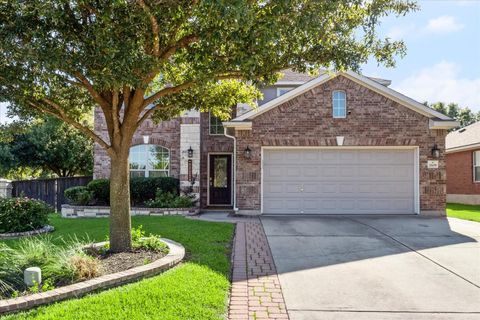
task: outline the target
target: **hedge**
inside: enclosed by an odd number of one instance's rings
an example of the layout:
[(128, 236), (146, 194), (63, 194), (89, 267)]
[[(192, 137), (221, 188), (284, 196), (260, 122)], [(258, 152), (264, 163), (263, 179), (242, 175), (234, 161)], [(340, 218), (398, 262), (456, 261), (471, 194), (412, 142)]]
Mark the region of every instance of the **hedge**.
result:
[[(132, 205), (145, 205), (146, 201), (154, 199), (157, 191), (158, 190), (176, 195), (179, 195), (179, 180), (171, 177), (156, 177), (148, 178), (136, 177), (130, 179), (130, 192)], [(92, 193), (93, 199), (89, 203), (97, 205), (109, 205), (110, 201), (110, 188), (108, 179), (97, 179), (91, 181), (85, 188)], [(71, 194), (70, 188), (64, 191), (67, 198), (67, 193)]]

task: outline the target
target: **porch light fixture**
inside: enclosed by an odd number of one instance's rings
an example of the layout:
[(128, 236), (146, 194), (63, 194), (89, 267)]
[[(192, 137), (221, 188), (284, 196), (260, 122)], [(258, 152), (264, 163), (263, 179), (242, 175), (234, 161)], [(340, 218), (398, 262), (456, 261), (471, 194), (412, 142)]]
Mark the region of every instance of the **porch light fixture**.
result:
[(193, 156), (193, 150), (191, 146), (190, 146), (188, 150), (187, 149), (188, 153), (188, 158), (192, 158)]
[(336, 140), (338, 146), (343, 146), (344, 140), (344, 136), (338, 136), (337, 135)]
[(143, 138), (143, 140), (144, 144), (148, 144), (149, 142), (149, 136), (148, 135), (144, 135)]
[(437, 144), (435, 144), (432, 149), (431, 152), (433, 158), (439, 158), (440, 156), (440, 150), (438, 148)]
[(250, 148), (249, 147), (248, 145), (244, 151), (244, 154), (245, 158), (250, 158), (251, 156), (251, 152), (252, 152)]

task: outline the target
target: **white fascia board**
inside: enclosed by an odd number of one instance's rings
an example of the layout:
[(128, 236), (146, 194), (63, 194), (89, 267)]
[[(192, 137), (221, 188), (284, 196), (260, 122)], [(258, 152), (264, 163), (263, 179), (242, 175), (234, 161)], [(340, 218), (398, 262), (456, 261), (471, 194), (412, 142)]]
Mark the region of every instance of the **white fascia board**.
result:
[(446, 149), (445, 151), (447, 154), (452, 153), (465, 151), (472, 150), (480, 149), (480, 143), (473, 143), (475, 144), (471, 144), (457, 147), (451, 148)]
[(451, 118), (416, 101), (415, 100), (404, 95), (375, 81), (351, 71), (348, 71), (344, 73), (340, 73), (353, 81), (389, 98), (415, 111), (428, 117), (435, 117), (444, 120), (452, 120)]
[(283, 86), (298, 85), (302, 85), (312, 80), (304, 81), (284, 81), (280, 80), (273, 84), (273, 86), (279, 86), (279, 85)]
[(248, 121), (229, 121), (225, 122), (222, 122), (223, 127), (228, 128), (234, 128), (237, 130), (251, 130), (252, 126), (252, 122)]
[(442, 121), (434, 120), (429, 120), (429, 129), (450, 129), (458, 127), (460, 124), (460, 122), (459, 121), (449, 120), (440, 120)]
[(327, 74), (324, 74), (286, 93), (281, 96), (270, 101), (261, 106), (246, 113), (236, 118), (232, 122), (242, 121), (253, 118), (270, 110), (285, 102), (290, 100), (308, 91), (314, 87), (318, 85), (327, 81), (336, 76), (335, 74), (331, 75)]

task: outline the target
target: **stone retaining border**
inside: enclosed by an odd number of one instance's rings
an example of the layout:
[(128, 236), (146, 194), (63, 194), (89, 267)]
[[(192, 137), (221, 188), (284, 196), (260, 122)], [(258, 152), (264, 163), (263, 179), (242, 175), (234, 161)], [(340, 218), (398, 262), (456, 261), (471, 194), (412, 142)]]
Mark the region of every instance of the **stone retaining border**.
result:
[(55, 227), (48, 225), (45, 226), (39, 229), (29, 231), (21, 232), (4, 233), (0, 233), (0, 239), (9, 239), (23, 237), (36, 235), (53, 232)]
[(70, 298), (77, 298), (95, 290), (115, 287), (142, 278), (154, 276), (178, 264), (185, 257), (185, 248), (180, 244), (168, 239), (162, 239), (168, 246), (170, 251), (166, 256), (151, 263), (119, 272), (102, 276), (92, 279), (57, 288), (49, 291), (11, 299), (4, 300), (0, 300), (0, 314), (30, 309), (34, 307)]
[[(63, 218), (84, 218), (103, 217), (109, 217), (110, 213), (110, 206), (82, 206), (62, 205), (61, 214)], [(199, 208), (157, 208), (135, 207), (131, 207), (131, 215), (134, 216), (138, 215), (147, 216), (181, 215), (195, 215), (199, 213)]]

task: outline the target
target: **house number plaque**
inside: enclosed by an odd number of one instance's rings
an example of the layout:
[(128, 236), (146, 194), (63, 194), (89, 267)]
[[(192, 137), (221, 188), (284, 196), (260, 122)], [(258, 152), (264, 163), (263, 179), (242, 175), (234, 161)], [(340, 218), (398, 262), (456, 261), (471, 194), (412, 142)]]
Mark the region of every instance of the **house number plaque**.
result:
[(437, 169), (439, 167), (438, 160), (428, 160), (427, 164), (427, 168), (430, 169)]
[(188, 160), (188, 181), (190, 181), (191, 182), (193, 177), (192, 170), (192, 160)]

